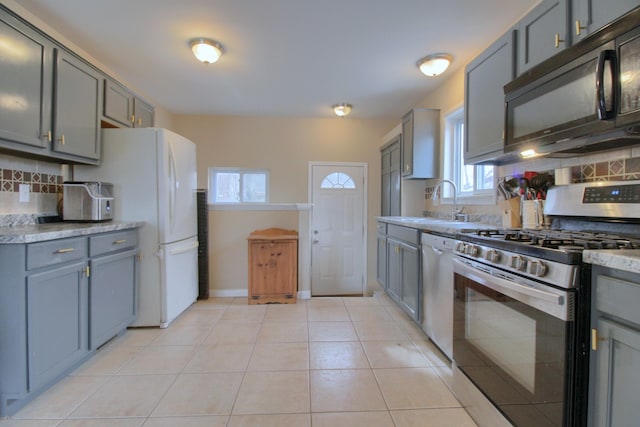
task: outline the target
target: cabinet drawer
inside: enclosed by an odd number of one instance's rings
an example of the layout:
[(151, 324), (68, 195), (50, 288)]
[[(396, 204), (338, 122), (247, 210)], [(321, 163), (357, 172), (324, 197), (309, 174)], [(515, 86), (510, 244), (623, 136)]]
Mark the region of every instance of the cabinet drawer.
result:
[(387, 232), (388, 236), (401, 240), (413, 245), (418, 246), (420, 243), (420, 237), (421, 231), (417, 229), (392, 224), (388, 224)]
[(89, 242), (89, 255), (92, 257), (104, 254), (134, 247), (138, 245), (138, 235), (137, 230), (127, 230), (125, 231), (102, 234), (90, 237)]
[(86, 237), (80, 237), (76, 238), (64, 239), (29, 244), (27, 247), (27, 270), (29, 270), (52, 265), (81, 259), (85, 257), (87, 253), (87, 241)]

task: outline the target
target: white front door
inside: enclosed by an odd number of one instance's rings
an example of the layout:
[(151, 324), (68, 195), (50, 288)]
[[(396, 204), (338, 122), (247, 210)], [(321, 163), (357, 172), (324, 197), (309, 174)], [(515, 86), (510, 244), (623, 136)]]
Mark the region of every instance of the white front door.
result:
[(310, 168), (310, 195), (312, 206), (312, 247), (311, 290), (312, 296), (333, 295), (362, 295), (364, 290), (365, 242), (364, 220), (366, 213), (366, 181), (366, 164), (324, 163), (311, 163)]

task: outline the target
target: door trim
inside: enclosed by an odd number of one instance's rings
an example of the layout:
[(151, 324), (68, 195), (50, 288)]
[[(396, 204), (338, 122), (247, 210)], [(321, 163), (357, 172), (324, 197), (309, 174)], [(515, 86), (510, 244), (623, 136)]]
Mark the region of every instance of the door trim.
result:
[[(310, 211), (309, 234), (309, 248), (310, 260), (313, 259), (312, 227), (313, 223), (313, 169), (314, 166), (336, 166), (341, 167), (345, 166), (354, 167), (359, 167), (363, 168), (363, 198), (362, 221), (363, 226), (362, 259), (363, 272), (362, 273), (362, 293), (365, 297), (368, 281), (368, 225), (367, 221), (368, 213), (368, 163), (360, 162), (337, 162), (315, 161), (308, 161), (308, 202), (311, 207)], [(314, 283), (310, 282), (310, 293), (313, 294), (312, 289)], [(312, 280), (312, 267), (310, 264), (310, 280)]]

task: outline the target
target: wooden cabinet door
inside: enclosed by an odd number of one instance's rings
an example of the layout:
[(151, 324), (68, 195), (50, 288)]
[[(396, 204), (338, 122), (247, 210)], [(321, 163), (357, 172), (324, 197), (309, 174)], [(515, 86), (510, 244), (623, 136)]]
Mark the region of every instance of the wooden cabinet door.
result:
[(0, 9), (0, 39), (4, 47), (0, 55), (0, 85), (3, 89), (3, 99), (0, 103), (0, 141), (0, 145), (21, 151), (21, 145), (45, 150), (49, 145), (48, 133), (51, 128), (51, 90), (53, 71), (53, 46), (48, 40)]
[(102, 96), (101, 91), (102, 76), (94, 69), (74, 56), (60, 49), (56, 49), (55, 70), (54, 133), (53, 150), (69, 158), (86, 163), (97, 163), (100, 157), (100, 128), (99, 119)]
[(297, 289), (297, 240), (282, 240), (262, 241), (258, 240), (249, 242), (250, 271), (249, 275), (250, 289), (249, 293), (250, 301), (254, 300), (279, 298), (295, 300)]
[(29, 390), (33, 391), (46, 384), (71, 367), (88, 353), (87, 336), (87, 278), (84, 272), (85, 262), (77, 262), (72, 264), (27, 276), (27, 319)]
[(465, 165), (488, 159), (503, 152), (504, 138), (504, 97), (503, 86), (515, 77), (515, 48), (516, 34), (515, 30), (510, 30), (465, 67), (465, 148), (464, 155)]
[(89, 306), (90, 320), (89, 343), (92, 350), (96, 349), (124, 329), (135, 319), (136, 310), (137, 249), (100, 257), (90, 261), (90, 279), (89, 283), (90, 293)]
[(154, 108), (150, 105), (138, 98), (134, 98), (134, 112), (135, 122), (134, 126), (138, 128), (142, 128), (151, 127), (154, 125)]
[(594, 425), (600, 427), (629, 426), (637, 425), (640, 415), (640, 408), (637, 400), (640, 393), (640, 331), (601, 317), (596, 323), (599, 336), (597, 350), (595, 354), (595, 384), (593, 388), (595, 390)]
[(518, 64), (517, 71), (518, 75), (569, 46), (568, 15), (568, 0), (544, 0), (518, 23)]

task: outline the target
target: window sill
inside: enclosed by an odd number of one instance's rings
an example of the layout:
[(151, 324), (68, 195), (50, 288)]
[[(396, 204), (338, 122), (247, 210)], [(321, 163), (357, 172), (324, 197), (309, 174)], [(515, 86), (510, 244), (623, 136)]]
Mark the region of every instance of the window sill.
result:
[(208, 211), (306, 211), (311, 210), (311, 204), (307, 203), (252, 203), (236, 204), (231, 203), (227, 204), (208, 204)]

